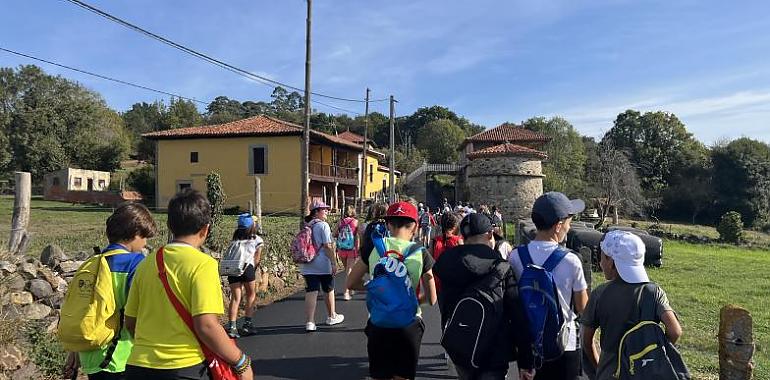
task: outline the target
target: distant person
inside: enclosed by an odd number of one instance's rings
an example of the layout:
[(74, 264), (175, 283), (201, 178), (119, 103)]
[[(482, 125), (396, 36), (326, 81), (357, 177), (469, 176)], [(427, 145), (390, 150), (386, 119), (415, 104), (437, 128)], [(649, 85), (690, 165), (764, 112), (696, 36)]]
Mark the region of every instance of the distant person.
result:
[[(666, 337), (675, 344), (682, 334), (682, 329), (663, 289), (650, 281), (644, 267), (645, 245), (639, 237), (629, 232), (621, 231), (612, 231), (606, 234), (600, 245), (602, 254), (600, 264), (603, 274), (608, 281), (598, 286), (591, 294), (585, 313), (582, 317), (583, 331), (582, 345), (590, 364), (596, 372), (595, 380), (609, 380), (616, 379), (613, 375), (618, 368), (618, 348), (623, 336), (635, 321), (645, 319), (664, 324)], [(601, 329), (601, 355), (593, 344), (596, 329)]]
[[(552, 275), (557, 289), (560, 311), (566, 330), (566, 345), (558, 350), (563, 352), (557, 359), (544, 362), (536, 371), (535, 380), (578, 380), (581, 360), (577, 345), (577, 336), (576, 313), (582, 313), (586, 306), (588, 298), (587, 287), (581, 262), (577, 255), (565, 251), (559, 244), (565, 241), (573, 216), (583, 211), (585, 206), (583, 200), (570, 200), (564, 194), (556, 192), (548, 192), (537, 198), (534, 203), (531, 215), (537, 231), (535, 238), (528, 244), (519, 247), (510, 254), (509, 260), (517, 278), (521, 281), (523, 271), (531, 264), (544, 269)], [(560, 342), (547, 342), (552, 345), (560, 345)]]
[[(456, 213), (444, 213), (440, 219), (441, 234), (434, 238), (430, 247), (430, 254), (436, 262), (445, 251), (453, 247), (463, 244), (463, 238), (459, 234), (458, 229), (460, 220)], [(441, 286), (439, 277), (435, 276), (436, 289), (440, 299)]]
[[(228, 335), (232, 338), (239, 338), (241, 332), (245, 335), (255, 335), (256, 330), (252, 323), (252, 318), (256, 308), (256, 278), (261, 276), (260, 264), (264, 241), (257, 234), (257, 227), (253, 217), (250, 213), (244, 213), (238, 216), (237, 226), (227, 251), (234, 250), (239, 255), (244, 255), (246, 267), (239, 276), (228, 276), (228, 283), (231, 290), (230, 295), (230, 302), (228, 310), (228, 323), (227, 327)], [(246, 299), (245, 316), (242, 328), (239, 333), (236, 324), (240, 304), (244, 292)]]
[(514, 249), (510, 242), (505, 239), (504, 234), (500, 226), (492, 222), (493, 226), (493, 236), (495, 240), (494, 249), (504, 260), (508, 260), (511, 253)]
[(444, 214), (448, 213), (452, 211), (452, 208), (447, 198), (445, 198), (443, 199), (442, 208), (442, 214)]
[[(436, 275), (442, 279), (442, 290), (439, 304), (441, 312), (441, 323), (446, 329), (442, 343), (453, 358), (474, 358), (474, 364), (458, 361), (454, 363), (460, 380), (502, 380), (506, 378), (510, 362), (516, 360), (519, 351), (527, 358), (518, 362), (521, 373), (529, 373), (525, 369), (532, 369), (532, 361), (528, 356), (528, 341), (524, 335), (526, 320), (519, 300), (516, 280), (509, 264), (494, 251), (493, 227), (489, 218), (481, 213), (467, 215), (459, 225), (465, 244), (448, 249), (438, 260), (435, 266)], [(467, 310), (461, 301), (475, 296), (471, 289), (480, 289), (503, 306), (503, 314), (495, 316), (491, 313), (480, 316), (475, 313), (464, 313), (468, 310), (476, 311), (480, 300), (470, 300), (471, 306)], [(454, 330), (458, 325), (460, 329), (473, 329), (471, 334)], [(488, 325), (480, 327), (476, 325), (482, 317)], [(468, 335), (470, 339), (465, 343), (462, 335)], [(457, 350), (461, 351), (462, 355), (456, 354)]]
[[(173, 196), (168, 205), (168, 227), (173, 237), (171, 242), (149, 256), (138, 266), (125, 309), (126, 325), (134, 338), (134, 345), (126, 369), (126, 378), (130, 380), (167, 379), (209, 379), (207, 363), (201, 345), (205, 346), (225, 361), (224, 365), (230, 365), (240, 378), (249, 380), (254, 377), (250, 367), (251, 360), (233, 343), (220, 323), (219, 316), (225, 313), (217, 261), (199, 250), (208, 235), (211, 221), (211, 207), (205, 196), (195, 190), (187, 189)], [(184, 309), (178, 310), (170, 299), (175, 298)], [(183, 313), (192, 318), (189, 326), (182, 318)], [(167, 288), (162, 279), (168, 282)]]
[[(415, 379), (422, 338), (425, 328), (421, 315), (420, 303), (426, 302), (432, 305), (436, 303), (436, 293), (432, 272), (433, 260), (424, 248), (412, 240), (417, 228), (417, 210), (414, 205), (406, 202), (397, 202), (389, 206), (385, 217), (390, 236), (385, 238), (377, 237), (374, 242), (375, 248), (368, 252), (361, 251), (361, 259), (355, 264), (346, 286), (351, 289), (364, 289), (363, 278), (367, 273), (372, 277), (367, 286), (367, 306), (370, 316), (365, 329), (370, 375), (373, 379)], [(418, 283), (422, 284), (422, 295), (419, 299), (414, 290)]]
[[(113, 286), (112, 290), (116, 301), (116, 312), (122, 312), (126, 304), (126, 300), (137, 267), (144, 258), (142, 251), (145, 247), (148, 239), (153, 237), (158, 232), (155, 222), (147, 207), (138, 203), (127, 203), (118, 207), (106, 221), (106, 234), (109, 244), (100, 254), (104, 256), (110, 269), (110, 275)], [(89, 379), (124, 379), (126, 365), (133, 346), (132, 338), (127, 329), (122, 314), (119, 316), (121, 329), (110, 343), (98, 349), (69, 354), (63, 375), (69, 379), (74, 376), (79, 365)], [(72, 316), (67, 315), (72, 295), (67, 294), (62, 312), (60, 328), (69, 328), (68, 334), (76, 333), (76, 329), (69, 329), (70, 325), (79, 326), (82, 319), (68, 321)], [(78, 288), (73, 286), (69, 291), (74, 293)], [(85, 335), (77, 338), (86, 339)]]
[(344, 315), (336, 313), (336, 308), (334, 294), (334, 277), (337, 267), (337, 258), (330, 227), (327, 222), (328, 212), (330, 207), (321, 201), (314, 201), (310, 209), (310, 214), (305, 217), (305, 222), (310, 225), (312, 232), (312, 239), (317, 252), (312, 261), (300, 265), (300, 271), (306, 282), (305, 306), (306, 318), (306, 332), (316, 331), (315, 314), (319, 291), (324, 292), (327, 314), (326, 325), (331, 326), (344, 322)]
[[(337, 239), (337, 245), (338, 255), (342, 261), (345, 269), (346, 276), (349, 275), (355, 262), (359, 256), (360, 237), (358, 220), (356, 218), (355, 205), (347, 205), (345, 213), (345, 217), (340, 221), (335, 235)], [(343, 300), (351, 300), (351, 291), (346, 288), (343, 294)]]
[(421, 237), (420, 242), (423, 246), (428, 246), (430, 243), (432, 232), (432, 228), (436, 225), (436, 221), (431, 212), (429, 208), (425, 208), (419, 216), (419, 224), (421, 233)]
[(498, 208), (497, 206), (492, 206), (490, 212), (491, 210), (492, 220), (494, 225), (500, 228), (501, 232), (502, 232), (502, 236), (505, 236), (506, 232), (505, 224), (504, 223), (502, 218), (502, 214)]
[(372, 237), (372, 233), (375, 231), (380, 231), (383, 235), (387, 235), (388, 231), (385, 219), (386, 212), (388, 207), (387, 204), (380, 202), (376, 202), (370, 208), (366, 227), (362, 229), (360, 240), (361, 241), (359, 253), (360, 255), (367, 252), (371, 252), (374, 248)]

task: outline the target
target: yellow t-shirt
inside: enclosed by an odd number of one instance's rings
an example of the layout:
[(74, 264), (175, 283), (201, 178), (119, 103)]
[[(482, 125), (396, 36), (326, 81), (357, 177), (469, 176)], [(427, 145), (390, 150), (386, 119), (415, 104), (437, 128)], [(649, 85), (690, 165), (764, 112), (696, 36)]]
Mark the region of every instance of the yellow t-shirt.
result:
[[(188, 367), (200, 364), (205, 358), (193, 333), (179, 316), (169, 300), (159, 277), (154, 253), (148, 256), (137, 268), (125, 309), (125, 315), (136, 318), (136, 329), (134, 339), (134, 346), (127, 363), (134, 366), (157, 369), (172, 369)], [(171, 243), (164, 247), (164, 260), (169, 283), (172, 290), (179, 300), (193, 316), (204, 314), (223, 314), (224, 310), (218, 265), (215, 259), (186, 244)]]

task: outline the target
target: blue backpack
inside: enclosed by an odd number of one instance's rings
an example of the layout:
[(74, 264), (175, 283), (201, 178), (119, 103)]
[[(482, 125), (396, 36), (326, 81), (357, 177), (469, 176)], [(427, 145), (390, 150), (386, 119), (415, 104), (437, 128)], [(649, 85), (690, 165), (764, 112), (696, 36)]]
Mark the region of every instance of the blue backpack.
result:
[(355, 247), (355, 238), (350, 225), (350, 222), (345, 223), (343, 219), (338, 229), (337, 248), (343, 250), (353, 250)]
[(367, 308), (370, 314), (370, 322), (375, 326), (387, 328), (401, 328), (411, 325), (415, 320), (418, 307), (418, 302), (414, 287), (410, 279), (404, 262), (408, 257), (417, 252), (421, 252), (422, 247), (414, 243), (409, 246), (404, 254), (392, 250), (386, 251), (384, 239), (378, 234), (373, 234), (374, 246), (380, 258), (373, 270), (372, 279), (366, 284), (367, 292)]
[(528, 334), (529, 341), (531, 342), (536, 368), (540, 368), (544, 362), (558, 359), (563, 353), (569, 340), (569, 331), (559, 303), (559, 293), (552, 272), (568, 252), (560, 248), (556, 249), (541, 266), (535, 265), (531, 258), (527, 245), (520, 245), (517, 250), (523, 267), (523, 271), (518, 283), (519, 296), (529, 325)]

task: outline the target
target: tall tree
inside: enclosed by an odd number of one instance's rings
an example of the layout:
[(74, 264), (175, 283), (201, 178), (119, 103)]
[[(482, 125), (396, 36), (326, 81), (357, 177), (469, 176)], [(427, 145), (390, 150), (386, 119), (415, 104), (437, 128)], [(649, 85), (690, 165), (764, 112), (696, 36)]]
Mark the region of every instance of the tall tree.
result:
[(241, 119), (245, 117), (246, 111), (244, 105), (240, 102), (236, 100), (232, 100), (225, 96), (218, 96), (206, 107), (206, 120), (207, 124), (221, 124)]
[(439, 119), (428, 123), (422, 128), (417, 139), (417, 146), (424, 152), (431, 163), (451, 163), (456, 162), (458, 154), (458, 148), (465, 137), (464, 131), (449, 119)]
[(643, 196), (641, 187), (635, 170), (626, 155), (615, 149), (608, 141), (597, 146), (597, 165), (588, 174), (589, 180), (597, 184), (600, 216), (599, 226), (601, 226), (612, 208), (616, 212), (622, 212), (629, 214), (640, 211), (644, 208), (646, 201)]
[(717, 203), (717, 213), (714, 217), (728, 211), (736, 211), (740, 213), (746, 225), (757, 227), (763, 227), (770, 224), (770, 146), (762, 142), (746, 138), (740, 138), (722, 146), (713, 147), (712, 159), (714, 167), (713, 176), (720, 180), (714, 181)]
[(203, 120), (195, 104), (191, 101), (178, 98), (172, 98), (166, 113), (164, 116), (163, 121), (165, 129), (172, 129), (192, 127), (201, 125)]
[(164, 120), (164, 115), (166, 112), (166, 108), (162, 101), (158, 101), (151, 103), (143, 102), (134, 104), (131, 109), (122, 114), (127, 131), (131, 133), (134, 143), (133, 148), (138, 158), (144, 160), (150, 160), (154, 158), (155, 150), (155, 142), (141, 137), (142, 134), (165, 129)]
[(458, 115), (446, 107), (435, 105), (433, 106), (420, 108), (411, 115), (407, 117), (403, 120), (403, 126), (400, 128), (402, 132), (398, 144), (405, 144), (404, 138), (408, 136), (415, 140), (426, 125), (431, 122), (443, 119), (450, 120), (461, 129), (466, 137), (483, 131), (484, 127), (472, 123), (467, 119)]
[(549, 119), (542, 117), (535, 117), (524, 122), (523, 127), (543, 134), (552, 139), (543, 147), (548, 154), (548, 158), (544, 164), (544, 187), (546, 191), (558, 191), (573, 196), (582, 195), (584, 188), (584, 176), (586, 161), (586, 152), (582, 137), (568, 121), (560, 117), (553, 117)]

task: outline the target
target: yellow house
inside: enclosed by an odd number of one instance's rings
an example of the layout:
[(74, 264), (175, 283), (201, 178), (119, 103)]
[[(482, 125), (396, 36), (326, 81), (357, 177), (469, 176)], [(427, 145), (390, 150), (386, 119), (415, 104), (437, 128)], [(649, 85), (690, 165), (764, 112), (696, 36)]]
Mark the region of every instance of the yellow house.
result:
[[(224, 124), (168, 130), (144, 134), (143, 137), (156, 141), (156, 200), (158, 208), (165, 208), (169, 200), (176, 192), (189, 187), (206, 192), (206, 175), (214, 170), (220, 174), (227, 198), (226, 207), (236, 206), (247, 210), (249, 201), (255, 200), (255, 177), (260, 177), (262, 207), (263, 213), (297, 213), (300, 207), (301, 185), (301, 170), (300, 153), (302, 141), (302, 126), (267, 116), (257, 116)], [(358, 141), (355, 134), (345, 133), (337, 136), (311, 130), (309, 158), (310, 194), (311, 200), (322, 199), (335, 208), (354, 202), (360, 193), (362, 140)], [(367, 150), (367, 165), (376, 170), (367, 170), (368, 177), (364, 181), (365, 194), (375, 194), (383, 190), (383, 178), (387, 179), (388, 168), (379, 164), (386, 156), (370, 147)]]

